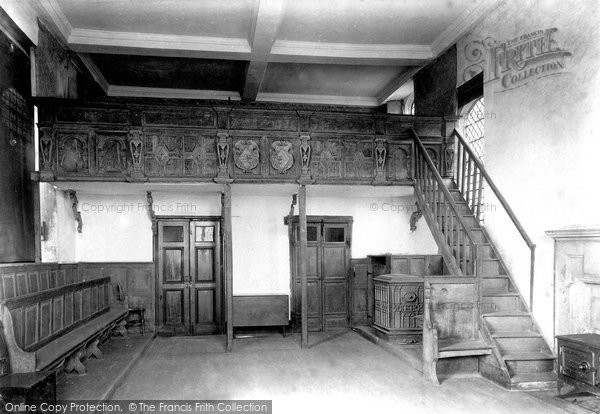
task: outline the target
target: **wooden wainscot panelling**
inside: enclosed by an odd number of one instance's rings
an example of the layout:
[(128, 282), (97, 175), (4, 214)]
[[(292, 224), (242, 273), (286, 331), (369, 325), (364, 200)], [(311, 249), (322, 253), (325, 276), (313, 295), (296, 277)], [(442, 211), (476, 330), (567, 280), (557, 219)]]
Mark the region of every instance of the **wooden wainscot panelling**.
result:
[(449, 121), (441, 117), (421, 117), (383, 114), (365, 110), (354, 113), (320, 107), (313, 109), (291, 110), (287, 107), (266, 106), (262, 108), (244, 107), (175, 107), (170, 105), (129, 103), (125, 109), (125, 103), (89, 103), (89, 108), (64, 106), (56, 108), (40, 103), (40, 138), (41, 180), (140, 181), (209, 181), (225, 178), (249, 182), (295, 182), (301, 178), (319, 183), (368, 184), (412, 184), (414, 158), (412, 127), (419, 133), (435, 161), (442, 169), (452, 165), (452, 148), (446, 137)]

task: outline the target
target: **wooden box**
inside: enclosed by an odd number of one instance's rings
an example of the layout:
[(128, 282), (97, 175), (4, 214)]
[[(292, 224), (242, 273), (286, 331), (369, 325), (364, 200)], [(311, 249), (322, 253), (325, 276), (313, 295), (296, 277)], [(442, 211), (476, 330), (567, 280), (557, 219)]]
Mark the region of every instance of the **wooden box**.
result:
[(558, 354), (558, 389), (559, 393), (565, 384), (590, 393), (600, 396), (600, 335), (596, 334), (577, 334), (575, 335), (569, 335), (557, 336)]

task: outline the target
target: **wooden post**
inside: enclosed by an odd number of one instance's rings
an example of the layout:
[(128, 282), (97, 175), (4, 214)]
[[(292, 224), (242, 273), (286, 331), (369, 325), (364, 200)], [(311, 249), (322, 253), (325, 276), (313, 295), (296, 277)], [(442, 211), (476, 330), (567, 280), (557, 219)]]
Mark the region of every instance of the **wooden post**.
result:
[(299, 213), (300, 245), (298, 263), (299, 264), (298, 269), (301, 280), (301, 348), (308, 348), (308, 315), (307, 292), (307, 268), (306, 264), (307, 250), (307, 228), (306, 205), (306, 186), (302, 184), (299, 187), (298, 197)]
[(231, 185), (228, 183), (223, 184), (224, 190), (222, 202), (223, 225), (224, 245), (224, 258), (225, 280), (225, 303), (226, 307), (225, 311), (226, 321), (226, 351), (231, 353), (233, 344), (233, 298), (232, 281), (233, 277), (232, 264), (233, 257), (232, 250), (232, 224), (231, 201)]

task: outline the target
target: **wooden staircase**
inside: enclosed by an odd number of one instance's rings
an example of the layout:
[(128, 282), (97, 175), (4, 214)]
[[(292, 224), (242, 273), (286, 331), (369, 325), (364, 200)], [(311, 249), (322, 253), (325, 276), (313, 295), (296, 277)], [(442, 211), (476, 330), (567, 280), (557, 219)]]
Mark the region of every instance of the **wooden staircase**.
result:
[[(453, 177), (442, 178), (421, 140), (413, 130), (416, 145), (415, 192), (418, 204), (431, 230), (451, 273), (458, 276), (473, 276), (479, 293), (479, 333), (492, 347), (492, 355), (480, 358), (480, 371), (482, 375), (509, 389), (532, 390), (556, 388), (555, 356), (546, 342), (527, 305), (514, 282), (505, 264), (481, 222), (482, 215), (480, 209), (483, 186), (488, 191), (494, 191), (497, 198), (504, 206), (505, 201), (485, 171), (482, 164), (468, 147), (458, 132), (454, 131), (458, 151), (457, 164)], [(532, 270), (535, 247), (515, 217), (513, 221), (523, 236), (525, 243), (531, 250)], [(514, 217), (507, 203), (504, 208)]]

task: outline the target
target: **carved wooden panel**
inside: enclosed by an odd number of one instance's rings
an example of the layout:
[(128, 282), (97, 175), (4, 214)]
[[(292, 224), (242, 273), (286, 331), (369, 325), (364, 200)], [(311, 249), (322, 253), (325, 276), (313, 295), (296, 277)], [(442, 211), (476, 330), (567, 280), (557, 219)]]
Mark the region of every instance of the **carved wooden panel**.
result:
[(57, 131), (58, 155), (58, 172), (64, 174), (90, 174), (90, 143), (89, 132), (73, 132)]
[(51, 334), (52, 328), (52, 300), (47, 300), (39, 303), (40, 314), (39, 339), (40, 340), (47, 338)]
[(124, 174), (127, 169), (127, 131), (120, 132), (104, 131), (98, 131), (96, 134), (96, 170), (99, 175)]
[(216, 115), (212, 109), (206, 108), (207, 109), (173, 110), (160, 110), (156, 111), (152, 110), (147, 110), (143, 112), (143, 121), (145, 125), (178, 125), (182, 126), (214, 128), (216, 127)]
[(340, 179), (369, 180), (373, 178), (374, 164), (374, 144), (372, 140), (363, 139), (361, 140), (334, 138), (313, 138), (311, 145), (312, 150), (311, 173), (312, 177), (318, 179)]
[(38, 292), (39, 288), (38, 281), (39, 273), (34, 271), (35, 272), (29, 272), (28, 275), (28, 279), (29, 293), (33, 293)]
[(53, 299), (53, 319), (52, 328), (53, 334), (63, 329), (64, 315), (64, 296), (60, 296)]
[(216, 145), (214, 136), (191, 133), (183, 135), (183, 141), (184, 145), (183, 152), (184, 164), (183, 175), (194, 177), (214, 177), (217, 173), (217, 162)]
[(317, 114), (319, 115), (313, 115), (310, 119), (310, 126), (312, 131), (319, 132), (339, 132), (362, 133), (374, 133), (374, 120), (370, 117), (363, 117), (342, 115)]
[(145, 172), (148, 177), (178, 177), (182, 176), (182, 157), (183, 137), (174, 131), (170, 133), (164, 132), (145, 132), (145, 159)]
[(230, 129), (249, 130), (266, 130), (289, 131), (297, 131), (298, 127), (298, 118), (295, 113), (279, 113), (275, 114), (263, 111), (235, 111), (234, 113), (229, 115), (229, 121)]
[(16, 278), (17, 276), (17, 291), (19, 296), (28, 294), (29, 292), (28, 290), (27, 273), (17, 273)]
[(128, 110), (118, 109), (103, 109), (75, 108), (66, 106), (68, 107), (58, 107), (55, 112), (57, 121), (59, 122), (89, 124), (115, 124), (126, 125), (130, 123), (130, 114)]
[(214, 312), (214, 290), (208, 290), (196, 289), (196, 323), (214, 323), (216, 320)]
[(265, 160), (264, 149), (261, 148), (261, 137), (236, 137), (232, 139), (233, 161), (233, 176), (260, 176), (262, 173), (260, 164)]
[(392, 181), (412, 179), (412, 146), (409, 144), (390, 144), (390, 147), (388, 155), (387, 170), (387, 179)]

